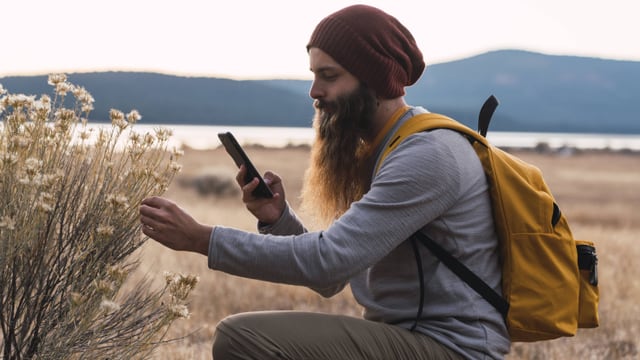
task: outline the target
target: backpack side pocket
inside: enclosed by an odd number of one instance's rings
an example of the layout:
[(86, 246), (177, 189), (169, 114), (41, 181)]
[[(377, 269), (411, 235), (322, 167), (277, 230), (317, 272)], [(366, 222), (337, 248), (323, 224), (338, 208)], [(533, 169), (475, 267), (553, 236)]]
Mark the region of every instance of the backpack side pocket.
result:
[(577, 325), (581, 328), (594, 328), (599, 326), (598, 306), (599, 296), (597, 262), (596, 250), (593, 242), (576, 240), (578, 256), (578, 263), (580, 270), (579, 316)]

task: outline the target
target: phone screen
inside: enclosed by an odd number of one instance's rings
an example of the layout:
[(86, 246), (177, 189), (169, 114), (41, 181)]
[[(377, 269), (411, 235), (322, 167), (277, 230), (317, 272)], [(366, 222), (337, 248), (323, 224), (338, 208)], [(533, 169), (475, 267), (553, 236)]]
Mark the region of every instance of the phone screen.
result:
[(232, 158), (237, 166), (245, 165), (246, 171), (245, 182), (249, 182), (255, 178), (259, 178), (259, 185), (252, 193), (253, 197), (272, 198), (273, 194), (268, 187), (261, 176), (231, 132), (225, 132), (217, 134), (220, 140), (227, 152)]

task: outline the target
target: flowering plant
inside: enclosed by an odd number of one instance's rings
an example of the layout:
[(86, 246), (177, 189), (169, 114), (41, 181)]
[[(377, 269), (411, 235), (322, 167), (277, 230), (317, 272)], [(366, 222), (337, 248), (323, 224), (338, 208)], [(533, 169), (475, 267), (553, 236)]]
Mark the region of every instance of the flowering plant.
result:
[(137, 206), (144, 197), (164, 193), (180, 166), (177, 162), (181, 151), (168, 149), (169, 129), (157, 128), (154, 133), (139, 133), (132, 129), (141, 116), (135, 109), (127, 114), (115, 109), (110, 111), (111, 127), (90, 127), (87, 118), (93, 107), (94, 99), (88, 91), (67, 81), (66, 74), (49, 75), (49, 84), (53, 86), (53, 98), (46, 95), (39, 97), (8, 93), (0, 84), (0, 241), (0, 358), (134, 358), (147, 356), (159, 344), (166, 329), (175, 318), (188, 317), (185, 301), (198, 278), (192, 276), (172, 275), (163, 289), (151, 291), (149, 280), (141, 280), (132, 292), (122, 294), (119, 290), (137, 263), (130, 255), (145, 242), (139, 230)]

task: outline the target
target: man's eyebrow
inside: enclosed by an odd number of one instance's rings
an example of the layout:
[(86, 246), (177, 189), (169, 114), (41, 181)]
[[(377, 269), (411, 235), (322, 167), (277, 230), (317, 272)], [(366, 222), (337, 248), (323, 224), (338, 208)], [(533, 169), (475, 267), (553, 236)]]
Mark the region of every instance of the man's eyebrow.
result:
[(320, 73), (330, 71), (336, 71), (340, 69), (340, 67), (335, 65), (324, 65), (314, 70), (313, 68), (310, 68), (310, 71), (316, 73)]

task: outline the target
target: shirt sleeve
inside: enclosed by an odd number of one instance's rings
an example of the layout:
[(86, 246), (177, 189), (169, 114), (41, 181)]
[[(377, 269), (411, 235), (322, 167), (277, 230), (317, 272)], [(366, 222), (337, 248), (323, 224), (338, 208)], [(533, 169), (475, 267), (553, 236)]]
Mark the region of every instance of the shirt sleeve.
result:
[(307, 231), (302, 223), (291, 208), (288, 203), (287, 203), (283, 212), (279, 219), (273, 224), (265, 224), (258, 222), (258, 231), (262, 234), (285, 235), (298, 235)]

